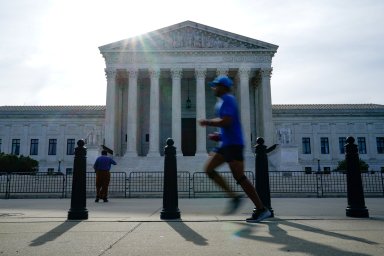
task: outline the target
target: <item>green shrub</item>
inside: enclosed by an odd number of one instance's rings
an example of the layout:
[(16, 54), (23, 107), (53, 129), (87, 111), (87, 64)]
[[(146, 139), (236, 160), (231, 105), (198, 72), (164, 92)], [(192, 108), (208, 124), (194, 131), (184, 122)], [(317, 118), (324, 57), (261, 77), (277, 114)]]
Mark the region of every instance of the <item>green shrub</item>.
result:
[[(343, 160), (338, 162), (338, 165), (334, 171), (341, 171), (343, 172), (347, 170), (346, 161), (347, 160)], [(362, 173), (368, 172), (369, 166), (366, 162), (360, 159), (359, 160), (359, 168)]]
[(0, 172), (36, 172), (36, 171), (38, 167), (38, 161), (37, 161), (33, 159), (28, 156), (26, 157), (22, 155), (18, 156), (10, 154), (0, 153)]

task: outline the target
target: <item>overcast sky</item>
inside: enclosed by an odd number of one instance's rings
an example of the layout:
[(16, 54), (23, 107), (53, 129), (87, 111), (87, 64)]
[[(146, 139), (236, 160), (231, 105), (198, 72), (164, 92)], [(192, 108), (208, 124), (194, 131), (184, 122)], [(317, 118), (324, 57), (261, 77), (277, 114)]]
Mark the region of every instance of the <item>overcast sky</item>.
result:
[(106, 81), (104, 73), (105, 63), (97, 47), (155, 30), (188, 20), (259, 40), (278, 45), (279, 49), (273, 59), (273, 73), (271, 81), (273, 104), (308, 104), (369, 103), (384, 104), (383, 82), (384, 68), (384, 1), (380, 0), (212, 0), (175, 1), (117, 0), (0, 0), (0, 105), (104, 105), (106, 96)]

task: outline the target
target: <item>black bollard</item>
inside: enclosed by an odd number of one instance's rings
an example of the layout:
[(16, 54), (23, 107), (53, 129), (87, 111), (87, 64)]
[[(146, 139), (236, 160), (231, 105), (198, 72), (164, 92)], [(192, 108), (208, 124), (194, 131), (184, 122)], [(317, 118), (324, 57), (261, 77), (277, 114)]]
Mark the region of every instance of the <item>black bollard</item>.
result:
[(256, 155), (255, 160), (255, 177), (256, 181), (255, 184), (256, 190), (264, 206), (268, 208), (271, 212), (271, 217), (274, 217), (274, 212), (271, 206), (270, 187), (269, 181), (268, 160), (267, 153), (271, 151), (276, 148), (276, 145), (273, 146), (267, 149), (267, 148), (264, 144), (264, 138), (258, 137), (256, 141), (255, 152)]
[(169, 137), (166, 142), (167, 145), (164, 150), (164, 177), (163, 200), (163, 208), (161, 212), (160, 219), (180, 219), (180, 212), (178, 208), (178, 199), (177, 176), (177, 171), (176, 152), (176, 148), (172, 145), (174, 145), (174, 141)]
[(75, 153), (73, 169), (72, 191), (71, 200), (71, 207), (68, 213), (68, 220), (81, 220), (88, 219), (88, 211), (86, 208), (86, 151), (85, 144), (84, 140), (79, 140), (77, 143), (78, 147), (75, 148)]
[(365, 205), (364, 193), (362, 184), (361, 173), (359, 163), (358, 146), (354, 144), (355, 140), (353, 137), (348, 137), (346, 140), (347, 144), (345, 146), (345, 154), (347, 177), (347, 189), (348, 205), (346, 209), (346, 216), (351, 217), (355, 217), (364, 218), (369, 217), (368, 210)]

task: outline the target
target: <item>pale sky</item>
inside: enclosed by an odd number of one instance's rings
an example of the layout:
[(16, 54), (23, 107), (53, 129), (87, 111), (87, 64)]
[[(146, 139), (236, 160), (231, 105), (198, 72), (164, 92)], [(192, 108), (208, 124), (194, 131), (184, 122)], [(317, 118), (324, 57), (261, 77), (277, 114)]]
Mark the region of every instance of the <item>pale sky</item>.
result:
[(384, 104), (383, 82), (384, 68), (384, 1), (380, 0), (206, 0), (181, 1), (108, 0), (0, 0), (0, 105), (104, 105), (106, 96), (106, 81), (104, 73), (105, 63), (97, 47), (155, 30), (188, 20), (244, 36), (274, 44), (280, 46), (272, 62), (273, 72), (271, 80), (273, 104), (352, 104), (367, 103)]

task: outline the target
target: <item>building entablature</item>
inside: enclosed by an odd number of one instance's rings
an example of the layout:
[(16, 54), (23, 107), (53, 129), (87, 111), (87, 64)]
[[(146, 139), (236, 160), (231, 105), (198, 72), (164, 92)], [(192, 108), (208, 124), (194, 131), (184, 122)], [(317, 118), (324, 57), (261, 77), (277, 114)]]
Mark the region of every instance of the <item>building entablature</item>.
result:
[(290, 105), (272, 105), (273, 116), (276, 117), (282, 116), (283, 117), (294, 117), (298, 116), (303, 117), (343, 117), (384, 117), (384, 105), (374, 104), (319, 104), (299, 105), (301, 104), (294, 105)]

